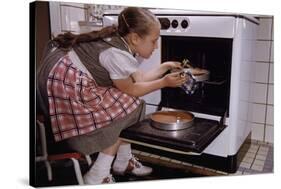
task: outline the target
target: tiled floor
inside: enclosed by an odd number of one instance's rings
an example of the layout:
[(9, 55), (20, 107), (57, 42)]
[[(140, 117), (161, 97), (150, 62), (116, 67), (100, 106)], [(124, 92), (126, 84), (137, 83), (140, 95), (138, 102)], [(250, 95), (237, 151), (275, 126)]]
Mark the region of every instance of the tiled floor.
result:
[(238, 170), (235, 174), (247, 174), (268, 173), (273, 173), (273, 144), (266, 143), (255, 141), (251, 141), (251, 143), (247, 142), (242, 147), (241, 152), (238, 157), (238, 160), (240, 163)]
[(176, 167), (180, 169), (185, 169), (191, 172), (208, 176), (225, 175), (244, 175), (264, 173), (273, 173), (273, 144), (261, 142), (259, 141), (249, 140), (242, 146), (238, 156), (238, 164), (239, 166), (237, 172), (233, 174), (231, 174), (224, 172), (195, 165), (165, 157), (152, 154), (146, 152), (142, 152), (137, 150), (133, 150), (133, 153), (142, 160), (149, 162), (154, 162), (166, 166), (172, 167)]

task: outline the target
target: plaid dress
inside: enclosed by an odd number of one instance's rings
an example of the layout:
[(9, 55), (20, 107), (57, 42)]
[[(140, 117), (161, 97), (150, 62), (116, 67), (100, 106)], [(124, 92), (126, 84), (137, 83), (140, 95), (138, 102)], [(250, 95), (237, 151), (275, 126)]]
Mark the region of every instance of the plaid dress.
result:
[(113, 87), (101, 87), (96, 84), (95, 80), (91, 79), (87, 74), (79, 70), (72, 62), (66, 54), (54, 66), (48, 76), (47, 83), (47, 87), (50, 119), (55, 141), (60, 141), (71, 137), (85, 134), (108, 125), (114, 121), (124, 117), (134, 111), (140, 103), (139, 99), (135, 97), (132, 97), (124, 93)]

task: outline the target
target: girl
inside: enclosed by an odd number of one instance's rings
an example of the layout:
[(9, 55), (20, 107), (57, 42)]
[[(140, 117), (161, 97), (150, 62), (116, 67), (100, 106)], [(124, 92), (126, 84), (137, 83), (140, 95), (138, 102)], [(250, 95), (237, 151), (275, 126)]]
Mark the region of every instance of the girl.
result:
[(118, 27), (113, 26), (107, 27), (101, 30), (79, 35), (68, 33), (59, 36), (50, 42), (38, 72), (37, 92), (40, 105), (50, 121), (55, 141), (63, 141), (73, 149), (85, 154), (99, 153), (95, 163), (83, 177), (86, 184), (112, 183), (113, 179), (110, 173), (111, 165), (116, 155), (112, 168), (114, 174), (132, 174), (138, 176), (145, 176), (152, 172), (151, 168), (143, 165), (132, 155), (130, 144), (122, 141), (118, 138), (121, 131), (143, 119), (145, 107), (144, 103), (138, 97), (164, 87), (179, 87), (187, 80), (176, 73), (168, 74), (163, 77), (164, 73), (173, 68), (180, 68), (180, 64), (176, 62), (163, 62), (159, 68), (144, 73), (138, 70), (139, 63), (137, 57), (149, 58), (157, 45), (160, 32), (160, 24), (157, 18), (149, 11), (145, 9), (129, 7), (123, 10), (118, 17)]

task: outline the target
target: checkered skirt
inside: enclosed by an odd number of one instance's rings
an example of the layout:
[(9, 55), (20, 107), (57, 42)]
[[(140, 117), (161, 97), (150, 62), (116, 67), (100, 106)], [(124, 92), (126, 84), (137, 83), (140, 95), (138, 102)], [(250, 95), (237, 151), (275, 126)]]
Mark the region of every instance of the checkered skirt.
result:
[(101, 87), (96, 84), (96, 82), (85, 73), (78, 69), (72, 62), (67, 55), (66, 55), (57, 62), (52, 69), (48, 77), (47, 83), (47, 87), (49, 107), (49, 112), (51, 120), (52, 130), (54, 135), (55, 141), (60, 141), (71, 137), (85, 134), (106, 126), (114, 121), (126, 116), (135, 110), (141, 102), (137, 97), (132, 97), (124, 93), (113, 87)]

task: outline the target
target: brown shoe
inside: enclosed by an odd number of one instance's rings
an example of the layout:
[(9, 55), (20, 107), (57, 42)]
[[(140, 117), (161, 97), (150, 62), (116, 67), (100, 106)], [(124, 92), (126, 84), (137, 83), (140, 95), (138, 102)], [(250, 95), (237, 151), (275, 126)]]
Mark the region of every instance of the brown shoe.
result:
[(105, 177), (102, 182), (102, 184), (111, 183), (115, 183), (114, 177), (111, 176), (113, 175), (108, 175), (110, 176)]

